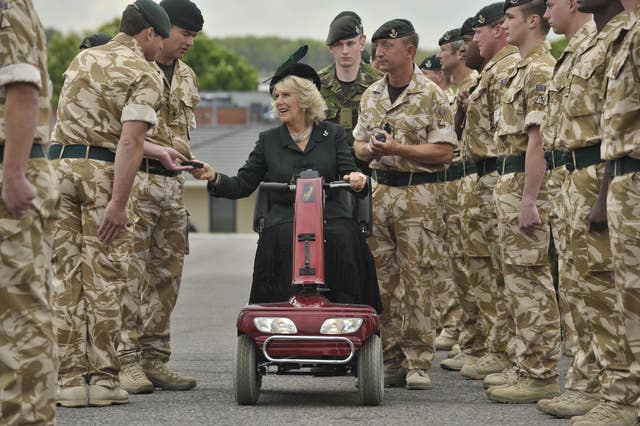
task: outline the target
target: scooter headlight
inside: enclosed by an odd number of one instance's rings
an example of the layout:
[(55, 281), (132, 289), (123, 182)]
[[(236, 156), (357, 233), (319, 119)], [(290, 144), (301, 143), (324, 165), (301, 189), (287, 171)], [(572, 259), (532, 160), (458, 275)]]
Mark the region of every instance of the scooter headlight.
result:
[(343, 334), (350, 334), (356, 332), (361, 326), (363, 322), (363, 318), (332, 318), (325, 320), (321, 327), (320, 332), (322, 334), (334, 335)]
[(291, 319), (284, 317), (257, 317), (253, 319), (254, 324), (259, 331), (263, 333), (274, 334), (297, 334), (297, 329), (294, 323)]

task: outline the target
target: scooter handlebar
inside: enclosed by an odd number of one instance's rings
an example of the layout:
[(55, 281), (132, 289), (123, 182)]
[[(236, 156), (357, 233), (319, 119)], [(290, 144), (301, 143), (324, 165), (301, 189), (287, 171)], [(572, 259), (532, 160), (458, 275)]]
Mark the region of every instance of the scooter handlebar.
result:
[(282, 192), (287, 191), (294, 191), (295, 189), (295, 185), (291, 185), (287, 183), (275, 182), (261, 182), (259, 186), (261, 190), (272, 191), (278, 191)]
[(346, 181), (342, 180), (338, 180), (338, 181), (331, 182), (327, 184), (325, 184), (328, 188), (332, 189), (343, 188), (348, 188), (350, 187), (350, 183)]

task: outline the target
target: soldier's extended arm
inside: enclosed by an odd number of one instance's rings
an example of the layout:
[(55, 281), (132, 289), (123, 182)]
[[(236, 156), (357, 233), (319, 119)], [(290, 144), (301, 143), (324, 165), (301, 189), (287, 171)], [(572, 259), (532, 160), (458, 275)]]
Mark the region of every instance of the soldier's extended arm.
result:
[(111, 199), (107, 205), (102, 221), (98, 230), (98, 238), (105, 243), (110, 243), (127, 225), (126, 206), (135, 178), (143, 157), (145, 133), (149, 127), (148, 122), (138, 121), (127, 121), (123, 124), (121, 135), (117, 145), (114, 167), (114, 180)]
[(15, 215), (21, 214), (28, 208), (36, 193), (34, 188), (26, 177), (26, 171), (29, 154), (35, 137), (38, 118), (39, 91), (37, 87), (30, 83), (15, 83), (6, 86), (5, 117), (6, 140), (4, 146), (2, 198), (9, 212)]
[(606, 161), (603, 176), (601, 180), (598, 197), (592, 207), (588, 218), (589, 222), (589, 231), (601, 231), (606, 230), (608, 226), (607, 217), (607, 204), (606, 202), (608, 193), (609, 185), (611, 179), (609, 173), (611, 165), (611, 161)]
[(522, 197), (522, 203), (519, 220), (519, 224), (522, 229), (526, 231), (532, 231), (539, 226), (541, 222), (537, 207), (538, 194), (543, 180), (546, 169), (546, 161), (545, 161), (541, 135), (540, 136), (539, 126), (535, 125), (528, 128), (528, 143), (525, 158), (525, 179)]

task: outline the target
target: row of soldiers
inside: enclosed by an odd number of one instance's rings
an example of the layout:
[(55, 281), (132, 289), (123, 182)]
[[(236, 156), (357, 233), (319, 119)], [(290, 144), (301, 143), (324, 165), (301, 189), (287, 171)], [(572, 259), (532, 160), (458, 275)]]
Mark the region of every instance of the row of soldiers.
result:
[(48, 152), (50, 91), (45, 35), (31, 0), (0, 1), (0, 159), (2, 170), (2, 201), (0, 205), (0, 254), (2, 261), (0, 288), (0, 416), (2, 424), (55, 424), (55, 403), (67, 407), (103, 406), (128, 403), (128, 393), (150, 393), (156, 388), (185, 391), (196, 386), (195, 379), (174, 372), (165, 365), (170, 357), (170, 315), (176, 303), (185, 255), (188, 251), (187, 214), (183, 201), (183, 171), (192, 171), (189, 135), (196, 122), (194, 111), (199, 101), (196, 73), (179, 59), (190, 49), (204, 22), (200, 9), (189, 0), (136, 0), (123, 11), (119, 33), (110, 40), (98, 37), (87, 39), (66, 71)]
[[(410, 21), (398, 19), (387, 22), (374, 33), (375, 61), (385, 77), (360, 90), (345, 90), (339, 74), (324, 88), (332, 119), (353, 132), (355, 156), (369, 165), (374, 184), (374, 225), (370, 245), (376, 261), (384, 310), (381, 316), (386, 385), (426, 390), (432, 386), (428, 374), (435, 350), (435, 317), (442, 317), (442, 332), (437, 341), (442, 348), (458, 342), (460, 350), (440, 364), (470, 379), (483, 380), (490, 400), (506, 403), (534, 403), (546, 414), (568, 418), (576, 425), (636, 425), (640, 392), (638, 332), (640, 325), (637, 289), (640, 282), (640, 200), (637, 181), (640, 168), (638, 43), (640, 10), (638, 0), (508, 0), (483, 7), (459, 28), (446, 32), (440, 40), (441, 52), (416, 66), (414, 61), (418, 38)], [(574, 356), (561, 394), (557, 366), (561, 351), (561, 323)], [(568, 45), (556, 62), (545, 39), (551, 28), (568, 38)], [(345, 30), (343, 41), (327, 39), (339, 67), (334, 45), (345, 50), (349, 40), (363, 41), (362, 33)], [(549, 262), (551, 240), (558, 254), (558, 291), (554, 287)], [(448, 78), (460, 88), (456, 97), (446, 95)], [(361, 63), (359, 79), (363, 82), (367, 66)]]

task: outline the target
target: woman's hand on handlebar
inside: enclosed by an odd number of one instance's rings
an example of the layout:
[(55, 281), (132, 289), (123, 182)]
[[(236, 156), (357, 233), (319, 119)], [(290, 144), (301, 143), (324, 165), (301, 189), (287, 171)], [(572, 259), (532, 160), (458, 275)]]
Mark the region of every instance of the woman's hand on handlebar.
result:
[(367, 176), (360, 172), (351, 172), (350, 174), (342, 176), (344, 180), (350, 183), (351, 189), (357, 192), (359, 192), (363, 190), (367, 182)]

